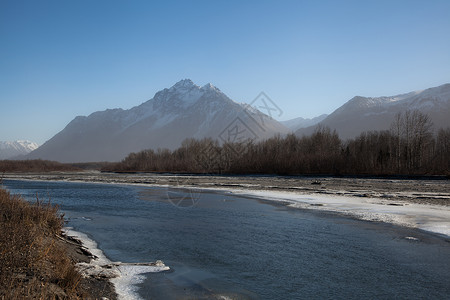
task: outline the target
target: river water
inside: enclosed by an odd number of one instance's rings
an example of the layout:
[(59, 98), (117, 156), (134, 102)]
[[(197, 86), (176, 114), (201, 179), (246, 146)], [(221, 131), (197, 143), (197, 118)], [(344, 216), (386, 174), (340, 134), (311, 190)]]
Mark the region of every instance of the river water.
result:
[(367, 298), (448, 298), (450, 294), (450, 244), (448, 239), (421, 231), (380, 223), (357, 220), (331, 213), (289, 208), (281, 204), (248, 197), (232, 195), (225, 192), (199, 191), (161, 187), (145, 187), (83, 183), (24, 181), (5, 180), (2, 185), (14, 193), (21, 193), (28, 201), (35, 201), (36, 197), (59, 205), (67, 220), (69, 226), (90, 236), (110, 260), (125, 262), (145, 262), (162, 260), (172, 269), (166, 272), (145, 274), (145, 280), (139, 284), (138, 294), (145, 299), (242, 299)]

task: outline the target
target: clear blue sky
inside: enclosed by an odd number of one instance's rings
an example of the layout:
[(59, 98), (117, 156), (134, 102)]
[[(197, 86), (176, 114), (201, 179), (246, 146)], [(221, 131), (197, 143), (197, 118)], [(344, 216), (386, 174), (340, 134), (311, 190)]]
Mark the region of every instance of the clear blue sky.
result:
[(300, 116), (311, 117), (331, 112), (356, 95), (369, 96), (392, 95), (435, 86), (450, 82), (450, 1), (395, 1), (158, 1), (74, 1), (64, 0), (46, 1), (0, 0), (0, 140), (28, 139), (42, 144), (62, 129), (77, 115), (88, 115), (95, 111), (110, 108), (130, 108), (152, 98), (156, 91), (173, 85), (182, 78), (189, 78), (199, 85), (211, 82), (235, 101), (249, 103), (263, 90), (284, 112), (280, 119), (284, 120)]

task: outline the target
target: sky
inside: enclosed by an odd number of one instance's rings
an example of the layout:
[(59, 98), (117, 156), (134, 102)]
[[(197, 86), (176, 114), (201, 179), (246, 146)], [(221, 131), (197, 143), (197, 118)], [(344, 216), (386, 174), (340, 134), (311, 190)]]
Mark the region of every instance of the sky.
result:
[(298, 117), (310, 118), (333, 111), (355, 96), (389, 96), (450, 83), (450, 0), (416, 1), (412, 0), (368, 1), (243, 1), (199, 1), (168, 1), (62, 0), (48, 1), (0, 0), (0, 142), (24, 139), (42, 144), (64, 128), (74, 117), (110, 108), (128, 109), (152, 98), (157, 91), (170, 87), (181, 79), (189, 78), (199, 85), (212, 83), (235, 101), (249, 103), (261, 92), (265, 92), (283, 112), (278, 120), (286, 120)]

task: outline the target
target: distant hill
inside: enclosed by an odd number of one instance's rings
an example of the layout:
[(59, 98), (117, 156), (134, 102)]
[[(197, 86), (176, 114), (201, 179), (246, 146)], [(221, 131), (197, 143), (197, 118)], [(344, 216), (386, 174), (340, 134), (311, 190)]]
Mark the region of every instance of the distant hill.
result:
[(136, 152), (146, 149), (153, 149), (164, 148), (175, 149), (187, 138), (200, 138), (209, 137), (223, 141), (235, 141), (249, 139), (257, 140), (267, 138), (279, 133), (288, 133), (288, 129), (277, 121), (253, 107), (235, 102), (210, 83), (202, 87), (195, 85), (189, 78), (180, 81), (170, 88), (157, 92), (153, 98), (128, 110), (118, 109), (110, 109), (103, 111), (95, 112), (88, 116), (78, 116), (68, 124), (65, 128), (36, 150), (25, 157), (31, 159), (44, 159), (66, 162), (120, 161), (131, 152)]
[(19, 140), (15, 141), (0, 141), (0, 160), (8, 159), (12, 159), (20, 156), (25, 155), (38, 148), (39, 146), (35, 143), (30, 141), (24, 140)]
[[(450, 127), (450, 84), (445, 84), (440, 86), (390, 97), (365, 97), (357, 96), (353, 98), (322, 120), (320, 124), (324, 125), (336, 130), (341, 138), (346, 139), (355, 137), (364, 131), (379, 130), (385, 130), (389, 129), (394, 117), (397, 113), (409, 110), (418, 110), (430, 116), (434, 124), (435, 129)], [(311, 134), (314, 130), (315, 126), (298, 129), (295, 134), (299, 136)]]
[(299, 129), (308, 127), (313, 126), (317, 124), (323, 120), (328, 116), (327, 114), (323, 114), (319, 116), (312, 118), (304, 118), (300, 117), (289, 120), (279, 122), (288, 128), (292, 131), (295, 131)]

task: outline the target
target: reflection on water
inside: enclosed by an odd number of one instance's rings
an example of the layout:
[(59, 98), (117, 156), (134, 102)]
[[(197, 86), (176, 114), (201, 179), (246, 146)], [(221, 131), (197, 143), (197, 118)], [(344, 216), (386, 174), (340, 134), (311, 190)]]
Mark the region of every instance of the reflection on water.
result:
[[(137, 262), (163, 260), (173, 271), (156, 274), (148, 274), (145, 281), (140, 285), (140, 295), (146, 299), (215, 299), (220, 295), (235, 299), (362, 298), (446, 298), (450, 293), (450, 244), (444, 239), (420, 231), (383, 224), (355, 220), (324, 212), (291, 209), (279, 204), (271, 205), (264, 202), (229, 194), (197, 191), (193, 194), (187, 189), (151, 188), (77, 183), (5, 181), (7, 187), (34, 199), (36, 192), (60, 205), (68, 218), (70, 226), (91, 236), (112, 261)], [(194, 194), (195, 206), (189, 204)]]

